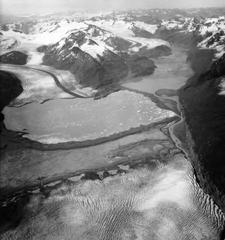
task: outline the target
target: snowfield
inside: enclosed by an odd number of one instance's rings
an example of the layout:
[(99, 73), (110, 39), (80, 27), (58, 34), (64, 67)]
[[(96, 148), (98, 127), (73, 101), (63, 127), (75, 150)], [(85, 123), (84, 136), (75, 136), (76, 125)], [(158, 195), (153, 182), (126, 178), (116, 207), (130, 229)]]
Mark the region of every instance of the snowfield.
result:
[[(96, 45), (85, 44), (81, 46), (81, 50), (86, 52), (97, 59), (99, 55), (103, 55), (105, 49), (115, 52), (117, 51), (105, 41), (109, 38), (117, 36), (131, 43), (130, 52), (137, 52), (141, 48), (145, 47), (151, 49), (163, 45), (170, 46), (169, 43), (160, 39), (135, 37), (135, 35), (131, 28), (137, 27), (146, 31), (152, 34), (154, 34), (159, 26), (138, 21), (134, 22), (127, 22), (123, 20), (101, 20), (97, 21), (89, 20), (79, 22), (62, 20), (59, 22), (52, 21), (42, 22), (42, 21), (34, 25), (31, 32), (28, 34), (13, 31), (13, 25), (9, 31), (4, 31), (4, 36), (8, 37), (8, 44), (13, 41), (17, 40), (19, 43), (17, 49), (28, 53), (29, 57), (28, 64), (41, 64), (43, 55), (36, 51), (37, 47), (44, 45), (51, 45), (59, 42), (63, 45), (63, 39), (67, 38), (71, 33), (75, 33), (81, 31), (87, 34), (87, 38), (89, 38), (97, 43)], [(97, 28), (98, 33), (96, 36), (95, 32)], [(6, 46), (5, 49), (7, 51)]]
[[(55, 45), (57, 51), (60, 53), (61, 49), (66, 48), (66, 41), (70, 41), (71, 35), (81, 33), (85, 35), (81, 44), (78, 38), (71, 39), (73, 43), (69, 50), (70, 54), (74, 54), (72, 48), (76, 47), (93, 57), (96, 61), (100, 61), (100, 57), (104, 56), (106, 52), (111, 51), (112, 53), (119, 54), (122, 52), (130, 54), (136, 54), (142, 49), (153, 49), (159, 46), (166, 46), (171, 47), (169, 43), (161, 39), (153, 38), (136, 37), (134, 29), (137, 28), (149, 32), (149, 34), (154, 34), (160, 29), (164, 29), (196, 34), (202, 38), (198, 44), (199, 48), (215, 49), (215, 58), (220, 58), (225, 52), (225, 17), (202, 18), (198, 19), (191, 17), (184, 17), (180, 15), (173, 19), (162, 19), (160, 23), (156, 24), (151, 24), (138, 20), (134, 20), (125, 13), (122, 13), (113, 18), (113, 14), (105, 15), (109, 17), (103, 17), (103, 15), (99, 15), (92, 18), (84, 17), (83, 20), (80, 14), (79, 17), (62, 18), (59, 20), (52, 18), (39, 19), (30, 29), (29, 34), (22, 33), (21, 31), (15, 31), (15, 24), (8, 24), (9, 31), (2, 30), (0, 47), (1, 53), (16, 50), (26, 53), (28, 57), (27, 65), (31, 66), (33, 65), (40, 66), (43, 62), (44, 53), (37, 52), (37, 48), (44, 45)], [(122, 49), (117, 49), (118, 45), (128, 45)], [(69, 56), (62, 56), (63, 59)], [(144, 13), (140, 12), (140, 16)], [(152, 12), (158, 12), (156, 10)]]
[[(13, 31), (15, 28), (15, 24), (8, 24), (9, 31), (2, 31), (5, 37), (1, 36), (1, 49), (9, 50), (8, 46), (12, 46), (16, 47), (15, 41), (19, 41), (17, 45), (24, 44), (22, 48), (18, 46), (22, 50), (27, 51), (30, 55), (30, 64), (41, 64), (41, 55), (38, 56), (33, 49), (26, 48), (25, 45), (31, 43), (37, 46), (54, 44), (67, 37), (72, 33), (78, 31), (83, 31), (99, 45), (99, 49), (97, 46), (84, 45), (82, 50), (86, 51), (90, 50), (90, 55), (97, 57), (99, 55), (103, 54), (104, 48), (108, 48), (111, 51), (115, 50), (105, 43), (106, 39), (112, 36), (117, 36), (133, 43), (133, 44), (130, 50), (136, 52), (140, 48), (144, 46), (150, 49), (160, 45), (170, 46), (168, 42), (159, 39), (139, 38), (135, 37), (133, 30), (135, 27), (153, 34), (161, 27), (171, 30), (179, 30), (189, 32), (193, 32), (197, 31), (199, 35), (204, 37), (203, 41), (199, 43), (199, 47), (216, 49), (217, 53), (216, 57), (219, 58), (224, 52), (224, 32), (222, 35), (221, 31), (225, 31), (225, 16), (210, 18), (195, 19), (194, 17), (184, 17), (178, 15), (176, 19), (164, 20), (163, 18), (160, 24), (148, 24), (139, 20), (135, 21), (130, 19), (129, 15), (122, 13), (113, 18), (111, 14), (111, 18), (105, 18), (100, 14), (96, 14), (94, 19), (93, 14), (85, 15), (79, 14), (58, 20), (53, 18), (45, 19), (41, 19), (34, 24), (30, 30), (29, 34), (25, 34), (18, 31)], [(221, 39), (212, 44), (208, 45), (214, 35), (221, 33)], [(94, 34), (96, 30), (92, 26), (96, 26), (100, 28), (99, 35)], [(110, 12), (109, 15), (106, 14), (105, 16), (110, 16)], [(157, 12), (156, 10), (152, 12)]]
[(170, 46), (168, 42), (161, 39), (160, 39), (150, 38), (152, 39), (147, 38), (135, 37), (135, 35), (132, 29), (135, 25), (136, 26), (147, 31), (154, 34), (157, 29), (157, 25), (150, 25), (138, 21), (137, 23), (129, 22), (122, 20), (115, 21), (111, 20), (107, 21), (108, 20), (101, 20), (99, 21), (85, 21), (89, 24), (94, 25), (100, 28), (110, 32), (117, 36), (125, 39), (133, 43), (133, 45), (130, 49), (130, 51), (134, 51), (135, 52), (139, 51), (140, 48), (146, 47), (149, 49), (155, 48), (155, 47), (163, 45)]

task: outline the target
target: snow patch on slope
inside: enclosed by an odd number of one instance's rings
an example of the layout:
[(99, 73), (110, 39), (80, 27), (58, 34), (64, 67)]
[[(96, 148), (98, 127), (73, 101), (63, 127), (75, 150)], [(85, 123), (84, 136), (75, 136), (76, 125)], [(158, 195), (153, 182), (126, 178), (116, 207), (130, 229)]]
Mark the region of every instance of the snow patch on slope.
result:
[(221, 17), (217, 18), (211, 18), (207, 19), (203, 25), (201, 27), (199, 31), (202, 36), (206, 36), (206, 38), (198, 44), (198, 47), (205, 48), (213, 49), (217, 51), (216, 52), (215, 57), (218, 58), (222, 57), (225, 52), (225, 17)]
[(40, 53), (36, 51), (32, 51), (34, 52), (29, 52), (29, 58), (27, 64), (28, 65), (40, 65), (42, 63), (42, 59), (44, 55), (44, 53)]
[(202, 23), (204, 24), (201, 24), (199, 31), (202, 36), (203, 36), (208, 33), (215, 33), (217, 31), (221, 30), (225, 30), (225, 17), (220, 17), (218, 18), (207, 18), (205, 22)]
[(225, 78), (223, 78), (220, 83), (219, 86), (220, 90), (219, 95), (225, 95)]
[[(94, 25), (112, 33), (117, 36), (125, 39), (133, 43), (133, 48), (130, 49), (130, 51), (134, 51), (135, 52), (139, 51), (139, 49), (143, 47), (147, 47), (149, 49), (155, 48), (155, 47), (163, 45), (170, 46), (168, 42), (161, 39), (152, 38), (152, 39), (147, 38), (135, 37), (135, 35), (132, 29), (135, 25), (135, 24), (130, 22), (126, 22), (122, 20), (117, 21), (109, 20), (102, 20), (100, 21), (85, 21), (88, 23)], [(155, 25), (149, 25), (149, 29), (153, 32), (157, 30)], [(141, 26), (143, 27), (147, 25), (147, 24), (142, 23)], [(140, 26), (140, 21), (138, 23)]]
[(99, 21), (86, 21), (87, 23), (95, 25), (107, 31), (109, 31), (118, 36), (126, 38), (130, 37), (134, 37), (135, 36), (132, 30), (132, 23), (123, 21), (123, 20), (114, 21), (112, 20), (101, 20)]
[(158, 28), (159, 27), (155, 24), (147, 24), (143, 22), (139, 21), (135, 21), (134, 24), (135, 26), (139, 28), (149, 32), (153, 34), (155, 33)]
[(97, 59), (98, 57), (103, 55), (105, 50), (105, 48), (106, 47), (95, 44), (90, 44), (86, 43), (82, 45), (81, 48), (82, 51), (86, 52), (92, 56), (92, 57)]
[(50, 29), (46, 27), (42, 32), (40, 32), (33, 34), (33, 41), (36, 43), (43, 44), (47, 45), (56, 43), (57, 42), (61, 39), (69, 35), (72, 31), (77, 30), (81, 30), (87, 28), (87, 26), (86, 24), (82, 22), (78, 22), (68, 23), (64, 21), (58, 23), (58, 27), (52, 31), (48, 30)]

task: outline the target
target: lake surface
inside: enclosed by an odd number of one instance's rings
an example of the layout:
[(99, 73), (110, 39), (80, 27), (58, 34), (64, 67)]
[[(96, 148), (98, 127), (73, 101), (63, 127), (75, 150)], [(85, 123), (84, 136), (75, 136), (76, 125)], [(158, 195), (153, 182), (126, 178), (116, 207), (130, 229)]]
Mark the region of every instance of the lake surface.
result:
[(18, 108), (10, 107), (6, 107), (3, 112), (5, 116), (5, 122), (7, 129), (18, 131), (24, 131), (28, 133), (25, 137), (44, 143), (54, 143), (79, 140), (95, 139), (101, 137), (108, 136), (112, 134), (127, 130), (133, 127), (137, 127), (141, 125), (146, 125), (163, 119), (169, 117), (174, 116), (173, 112), (159, 108), (149, 98), (139, 94), (127, 91), (121, 91), (112, 94), (105, 98), (99, 100), (87, 99), (58, 99), (46, 102), (44, 104), (32, 103)]
[[(55, 99), (42, 104), (35, 102), (29, 104), (18, 108), (8, 107), (4, 108), (5, 121), (6, 127), (11, 130), (20, 131), (24, 131), (28, 133), (25, 137), (44, 143), (55, 143), (71, 141), (79, 141), (107, 136), (118, 132), (127, 130), (132, 127), (137, 127), (140, 125), (146, 125), (174, 115), (172, 112), (158, 108), (150, 99), (141, 95), (127, 91), (120, 91), (100, 100), (86, 99)], [(155, 59), (157, 68), (153, 75), (145, 77), (138, 81), (134, 82), (125, 83), (124, 86), (134, 89), (153, 93), (159, 89), (165, 88), (172, 89), (177, 89), (183, 85), (187, 79), (193, 73), (186, 61), (186, 55), (185, 50), (178, 48), (173, 48), (173, 54), (169, 56)]]
[(153, 59), (157, 67), (152, 75), (140, 78), (139, 81), (128, 82), (122, 85), (130, 88), (135, 89), (146, 92), (155, 93), (159, 89), (172, 89), (176, 90), (183, 86), (188, 78), (192, 76), (193, 72), (190, 67), (186, 60), (187, 57), (185, 49), (173, 47), (172, 50), (172, 54), (169, 56), (161, 57), (157, 59)]
[[(8, 231), (2, 235), (2, 240), (21, 239), (28, 240), (32, 238), (36, 240), (49, 239), (60, 240), (64, 239), (89, 240), (124, 240), (128, 239), (155, 240), (185, 240), (189, 239), (206, 240), (216, 240), (222, 226), (218, 209), (208, 195), (205, 195), (195, 181), (192, 166), (182, 153), (174, 154), (171, 148), (176, 148), (170, 137), (164, 135), (161, 128), (149, 134), (145, 132), (94, 147), (64, 151), (59, 150), (46, 152), (30, 149), (17, 150), (18, 156), (10, 150), (10, 157), (6, 156), (2, 162), (1, 181), (13, 185), (31, 183), (38, 179), (62, 175), (86, 168), (92, 170), (98, 166), (108, 167), (111, 162), (119, 160), (117, 156), (127, 158), (131, 163), (130, 156), (136, 156), (139, 160), (141, 155), (148, 153), (148, 166), (144, 165), (135, 169), (131, 168), (125, 172), (99, 180), (77, 180), (73, 185), (65, 183), (60, 189), (55, 188), (50, 193), (49, 197), (43, 197), (40, 193), (34, 194), (25, 208), (25, 220), (21, 222), (17, 228)], [(24, 131), (28, 133), (25, 137), (44, 143), (54, 143), (78, 140), (93, 139), (124, 131), (130, 128), (152, 123), (174, 115), (174, 113), (157, 107), (148, 97), (129, 91), (119, 91), (99, 100), (87, 99), (57, 99), (48, 101), (43, 104), (33, 103), (18, 108), (12, 107), (6, 107), (4, 111), (6, 127), (11, 130)], [(153, 75), (145, 78), (138, 82), (132, 82), (123, 84), (127, 87), (153, 93), (157, 90), (163, 88), (177, 89), (183, 85), (192, 72), (186, 61), (185, 50), (175, 49), (173, 55), (156, 59), (157, 70)], [(156, 153), (166, 140), (169, 144), (168, 153), (159, 160)], [(157, 167), (151, 168), (151, 161)]]

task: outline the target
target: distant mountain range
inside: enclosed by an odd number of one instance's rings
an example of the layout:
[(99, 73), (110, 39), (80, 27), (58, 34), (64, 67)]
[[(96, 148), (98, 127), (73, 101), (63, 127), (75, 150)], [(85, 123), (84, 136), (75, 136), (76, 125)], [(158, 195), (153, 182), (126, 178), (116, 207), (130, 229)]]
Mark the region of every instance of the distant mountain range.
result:
[[(215, 57), (220, 58), (225, 52), (224, 42), (225, 20), (224, 14), (225, 9), (217, 8), (211, 9), (191, 9), (187, 10), (173, 9), (158, 9), (114, 12), (105, 14), (97, 14), (97, 15), (81, 13), (54, 14), (50, 15), (35, 17), (21, 17), (5, 16), (4, 19), (12, 23), (1, 24), (0, 38), (1, 38), (0, 50), (2, 54), (0, 61), (4, 63), (11, 63), (18, 64), (21, 56), (20, 52), (27, 55), (27, 64), (45, 64), (59, 69), (70, 70), (74, 75), (79, 83), (85, 86), (90, 86), (96, 88), (110, 84), (113, 84), (127, 77), (145, 76), (153, 73), (155, 68), (154, 62), (154, 58), (161, 56), (171, 54), (171, 44), (179, 44), (185, 46), (196, 45), (201, 48), (211, 49), (215, 50)], [(12, 51), (17, 62), (13, 62), (10, 52)], [(25, 61), (21, 59), (21, 65)], [(17, 52), (20, 56), (15, 56)]]

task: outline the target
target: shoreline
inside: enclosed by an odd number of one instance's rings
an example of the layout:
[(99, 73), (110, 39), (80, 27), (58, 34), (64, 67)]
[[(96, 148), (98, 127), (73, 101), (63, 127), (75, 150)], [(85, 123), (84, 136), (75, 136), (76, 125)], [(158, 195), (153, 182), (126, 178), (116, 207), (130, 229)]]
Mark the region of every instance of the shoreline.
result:
[[(152, 156), (146, 156), (143, 154), (142, 158), (136, 158), (130, 159), (129, 157), (120, 161), (113, 162), (104, 166), (97, 168), (84, 169), (70, 172), (65, 174), (57, 174), (49, 177), (39, 178), (27, 184), (16, 187), (6, 188), (1, 188), (0, 206), (9, 207), (12, 205), (19, 203), (22, 199), (26, 199), (33, 195), (40, 193), (46, 197), (53, 190), (65, 184), (69, 186), (74, 186), (78, 180), (102, 180), (108, 176), (113, 176), (121, 174), (126, 174), (126, 168), (131, 169), (137, 169), (140, 167), (150, 167), (155, 168), (160, 164), (167, 164)], [(172, 141), (174, 146), (172, 153), (169, 153), (168, 162), (172, 156), (173, 157), (180, 154), (185, 157), (186, 161), (193, 163), (190, 158), (190, 154), (189, 149), (183, 148), (183, 142), (175, 132), (174, 128), (180, 124), (186, 123), (185, 116), (183, 113), (183, 108), (179, 98), (177, 101), (162, 97), (163, 96), (158, 97), (154, 94), (126, 88), (122, 88), (124, 89), (138, 93), (148, 97), (161, 108), (166, 108), (172, 110), (165, 103), (164, 101), (172, 101), (174, 105), (173, 111), (178, 115), (164, 119), (158, 122), (143, 126), (132, 128), (126, 131), (113, 134), (109, 136), (92, 140), (88, 140), (80, 142), (71, 142), (56, 144), (41, 144), (24, 138), (20, 135), (18, 140), (24, 139), (23, 140), (22, 144), (24, 148), (33, 148), (41, 151), (62, 150), (66, 150), (76, 148), (83, 148), (93, 146), (112, 141), (134, 134), (143, 132), (162, 124), (166, 124), (167, 134), (168, 141)], [(170, 91), (169, 89), (159, 89), (161, 94), (167, 97), (174, 96), (174, 91)], [(199, 183), (195, 168), (192, 163), (193, 173), (196, 179), (192, 179), (194, 185), (199, 184), (200, 190), (205, 189)], [(115, 171), (115, 174), (110, 174), (109, 171)], [(186, 132), (185, 128), (185, 140), (187, 140)], [(207, 196), (204, 191), (202, 196)], [(211, 215), (217, 220), (217, 216)], [(102, 172), (102, 177), (99, 176), (100, 172)], [(186, 83), (181, 89), (187, 84), (188, 79)], [(178, 93), (181, 92), (179, 88)], [(6, 130), (9, 132), (14, 132), (12, 131)], [(75, 183), (73, 180), (75, 178)]]
[[(174, 122), (174, 125), (181, 120), (179, 110), (177, 106), (177, 102), (173, 100), (166, 98), (160, 97), (152, 93), (145, 92), (136, 90), (135, 89), (131, 89), (121, 86), (119, 90), (126, 90), (140, 94), (141, 94), (149, 98), (160, 108), (169, 110), (174, 112), (178, 115), (172, 117), (166, 118), (154, 123), (129, 129), (125, 131), (113, 134), (109, 136), (95, 139), (91, 140), (87, 140), (79, 142), (70, 142), (54, 144), (45, 144), (39, 143), (23, 137), (23, 133), (11, 131), (11, 130), (4, 129), (6, 135), (10, 135), (9, 139), (7, 139), (9, 143), (9, 149), (21, 148), (22, 149), (26, 148), (33, 149), (43, 151), (66, 150), (84, 148), (95, 146), (105, 143), (117, 140), (127, 136), (139, 133), (144, 132), (150, 129), (158, 126), (162, 124), (168, 124)], [(170, 92), (173, 96), (174, 91), (169, 89), (162, 89), (160, 93), (165, 93), (165, 95)], [(171, 136), (166, 136), (175, 144), (177, 143), (173, 140)], [(55, 181), (54, 179), (48, 181), (52, 182), (58, 181), (60, 177), (57, 177)], [(85, 170), (81, 170), (81, 172), (90, 171), (90, 168)], [(128, 163), (130, 161), (129, 159), (124, 163)], [(13, 143), (9, 142), (13, 139)], [(70, 173), (73, 175), (78, 173)], [(170, 130), (168, 128), (168, 135)], [(117, 162), (116, 165), (121, 164)], [(67, 178), (66, 176), (62, 177), (63, 178)], [(179, 152), (182, 149), (178, 149)]]

